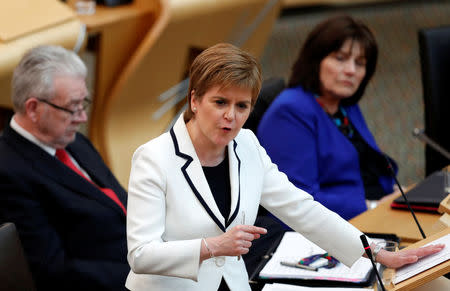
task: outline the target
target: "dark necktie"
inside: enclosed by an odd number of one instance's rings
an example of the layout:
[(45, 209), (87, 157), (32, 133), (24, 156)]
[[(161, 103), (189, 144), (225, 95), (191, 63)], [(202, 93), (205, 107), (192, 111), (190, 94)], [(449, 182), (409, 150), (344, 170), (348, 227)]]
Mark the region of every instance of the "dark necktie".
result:
[(118, 205), (119, 205), (125, 214), (126, 214), (126, 210), (124, 206), (120, 200), (118, 198), (116, 194), (112, 189), (106, 188), (102, 188), (97, 185), (91, 180), (83, 174), (77, 166), (73, 163), (68, 154), (64, 149), (58, 149), (55, 154), (58, 159), (67, 166), (79, 175), (81, 176), (93, 184)]

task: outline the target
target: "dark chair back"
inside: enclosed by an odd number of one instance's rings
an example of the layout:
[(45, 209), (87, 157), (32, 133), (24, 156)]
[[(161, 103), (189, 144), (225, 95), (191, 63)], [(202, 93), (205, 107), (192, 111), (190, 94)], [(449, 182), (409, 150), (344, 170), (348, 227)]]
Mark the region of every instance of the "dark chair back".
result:
[(256, 134), (257, 128), (260, 121), (263, 115), (272, 102), (285, 87), (285, 83), (284, 79), (280, 78), (271, 78), (264, 81), (261, 88), (258, 98), (253, 110), (250, 115), (243, 127), (250, 129)]
[[(425, 127), (425, 134), (445, 149), (450, 152), (450, 136), (449, 132), (450, 124), (450, 26), (443, 27), (422, 29), (418, 31), (423, 90), (424, 105)], [(426, 168), (426, 176), (447, 166), (450, 162), (439, 153), (435, 151), (430, 147), (426, 146), (425, 154)]]
[(5, 223), (0, 226), (0, 290), (17, 291), (30, 291), (35, 289), (33, 281), (22, 247), (15, 225), (12, 223)]

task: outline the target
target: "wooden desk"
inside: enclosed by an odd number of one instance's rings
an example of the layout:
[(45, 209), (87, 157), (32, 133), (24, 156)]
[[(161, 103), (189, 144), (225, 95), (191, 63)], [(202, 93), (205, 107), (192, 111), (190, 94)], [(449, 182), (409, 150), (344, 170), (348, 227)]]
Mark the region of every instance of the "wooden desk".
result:
[[(413, 243), (422, 239), (420, 232), (410, 212), (406, 210), (391, 209), (390, 205), (393, 200), (399, 196), (397, 196), (381, 203), (375, 208), (367, 211), (357, 216), (350, 220), (351, 223), (360, 230), (364, 232), (383, 233), (391, 233), (395, 234), (405, 243)], [(417, 218), (427, 237), (432, 235), (442, 230), (442, 227), (437, 223), (441, 215), (439, 214), (419, 212), (415, 212)]]

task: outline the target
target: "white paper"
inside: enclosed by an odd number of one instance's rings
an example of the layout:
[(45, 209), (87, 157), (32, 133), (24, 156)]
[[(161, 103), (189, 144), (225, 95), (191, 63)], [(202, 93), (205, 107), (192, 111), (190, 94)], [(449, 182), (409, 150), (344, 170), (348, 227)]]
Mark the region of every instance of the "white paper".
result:
[(350, 282), (362, 282), (366, 280), (372, 269), (372, 265), (369, 259), (362, 257), (353, 264), (352, 268), (349, 268), (340, 262), (336, 267), (330, 269), (320, 268), (316, 271), (307, 270), (280, 265), (280, 261), (297, 262), (303, 258), (316, 254), (325, 253), (325, 251), (301, 235), (295, 232), (286, 232), (275, 253), (260, 273), (260, 277), (270, 279), (280, 278), (303, 279), (309, 279), (326, 280)]
[(437, 239), (427, 244), (427, 245), (434, 244), (445, 244), (446, 246), (443, 250), (435, 254), (419, 259), (416, 263), (405, 266), (396, 270), (396, 276), (394, 280), (394, 284), (401, 282), (411, 277), (435, 266), (450, 259), (450, 234)]
[[(351, 288), (329, 287), (308, 287), (300, 286), (285, 284), (280, 284), (277, 283), (273, 284), (267, 284), (263, 287), (262, 291), (355, 291), (355, 288)], [(371, 289), (364, 288), (364, 291), (372, 291), (375, 289), (369, 288)]]

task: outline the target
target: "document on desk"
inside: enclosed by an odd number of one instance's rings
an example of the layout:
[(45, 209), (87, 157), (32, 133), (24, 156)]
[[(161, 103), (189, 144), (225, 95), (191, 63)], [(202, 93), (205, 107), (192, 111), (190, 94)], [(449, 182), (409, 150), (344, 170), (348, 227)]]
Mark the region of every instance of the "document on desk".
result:
[[(263, 291), (355, 291), (355, 288), (351, 288), (331, 287), (309, 287), (292, 285), (288, 284), (283, 284), (276, 283), (272, 284), (265, 284), (262, 290)], [(364, 291), (371, 291), (375, 290), (372, 288), (368, 288), (370, 289), (365, 288)]]
[(351, 269), (339, 262), (338, 265), (330, 269), (320, 268), (316, 271), (301, 269), (282, 265), (281, 262), (297, 262), (301, 259), (316, 254), (325, 253), (325, 251), (301, 235), (295, 232), (286, 232), (281, 241), (276, 251), (268, 262), (261, 271), (259, 276), (264, 279), (300, 279), (325, 280), (347, 282), (363, 282), (367, 281), (370, 275), (372, 268), (370, 260), (363, 257), (354, 263)]
[(432, 255), (419, 259), (416, 263), (405, 266), (396, 270), (396, 276), (394, 280), (394, 284), (399, 283), (411, 277), (435, 266), (450, 259), (450, 234), (439, 238), (426, 245), (435, 244), (439, 244), (441, 243), (447, 246), (441, 251)]

